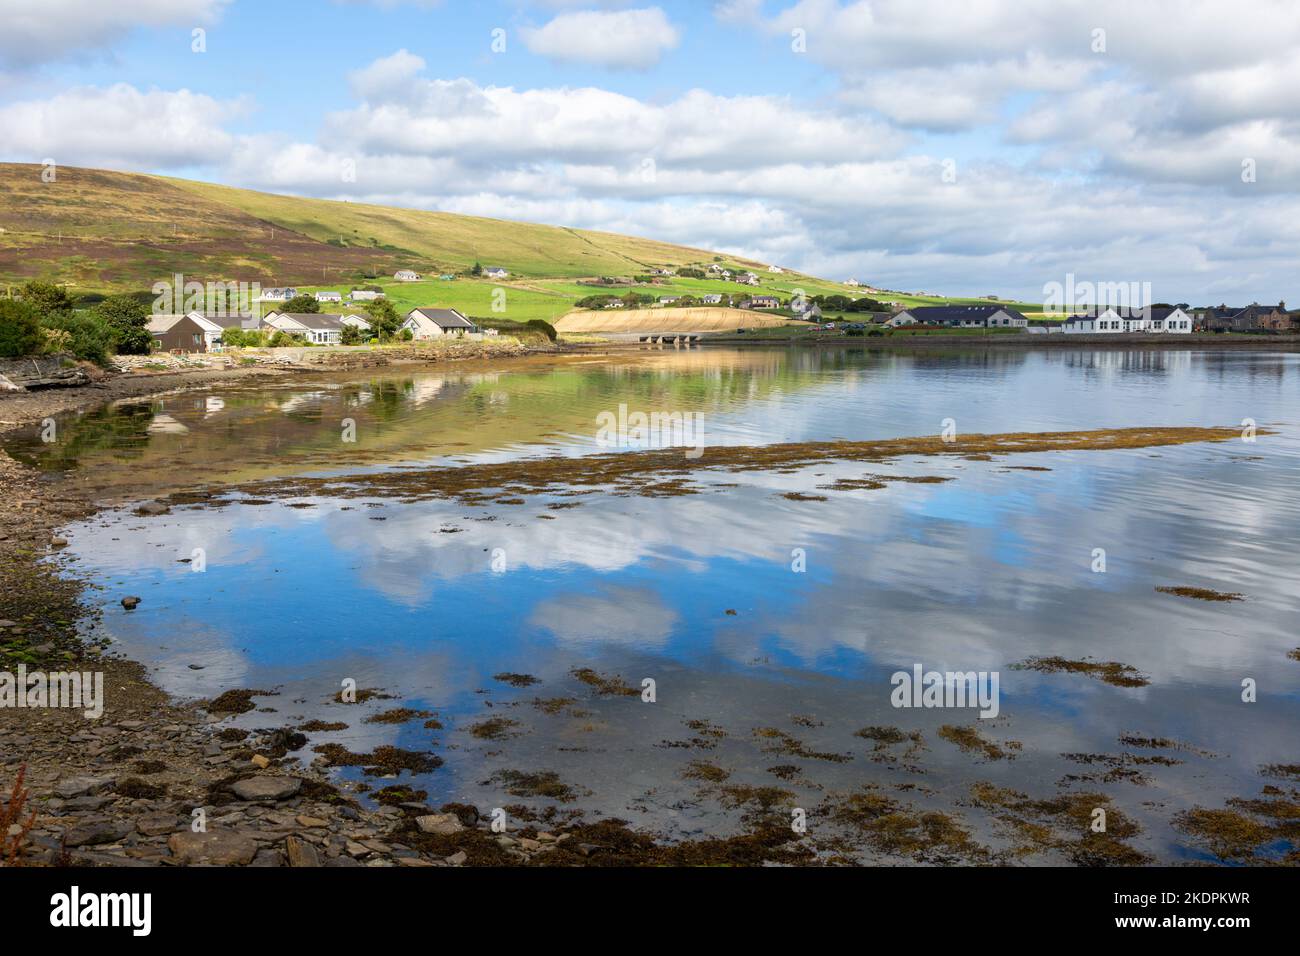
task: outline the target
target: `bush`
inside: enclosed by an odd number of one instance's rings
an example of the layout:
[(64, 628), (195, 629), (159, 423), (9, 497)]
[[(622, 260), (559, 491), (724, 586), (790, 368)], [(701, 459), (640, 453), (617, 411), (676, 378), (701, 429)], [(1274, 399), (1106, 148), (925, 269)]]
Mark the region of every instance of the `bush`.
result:
[(59, 313), (46, 317), (42, 323), (44, 327), (64, 334), (67, 338), (62, 337), (65, 349), (78, 358), (106, 366), (116, 343), (114, 331), (105, 321), (93, 313), (83, 313)]
[(148, 307), (137, 297), (129, 295), (116, 295), (106, 298), (91, 310), (91, 314), (103, 322), (113, 333), (116, 350), (119, 354), (148, 354), (152, 347), (152, 338), (146, 328), (149, 315)]
[(413, 340), (413, 332), (409, 329), (401, 329), (397, 336), (400, 341), (408, 342)]
[(289, 300), (285, 304), (283, 312), (293, 314), (314, 313), (319, 313), (321, 307), (313, 295), (301, 294)]
[(544, 320), (538, 319), (532, 319), (525, 324), (529, 327), (538, 330), (548, 338), (551, 342), (555, 342), (558, 338), (558, 334), (555, 328), (549, 323)]
[(58, 314), (71, 312), (73, 307), (72, 301), (64, 289), (56, 284), (37, 281), (29, 281), (19, 291), (19, 298), (36, 308), (42, 319)]
[(16, 357), (40, 354), (44, 351), (45, 337), (41, 332), (38, 309), (26, 302), (7, 300), (0, 300), (0, 357)]

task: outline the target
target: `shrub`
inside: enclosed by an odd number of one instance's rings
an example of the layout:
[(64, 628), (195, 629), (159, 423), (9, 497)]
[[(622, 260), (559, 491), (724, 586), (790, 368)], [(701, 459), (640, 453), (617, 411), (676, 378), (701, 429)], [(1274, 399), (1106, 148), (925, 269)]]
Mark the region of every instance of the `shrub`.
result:
[(19, 298), (36, 308), (42, 319), (58, 314), (71, 312), (73, 307), (72, 301), (65, 290), (56, 284), (31, 280), (19, 290)]
[(558, 338), (558, 334), (555, 328), (549, 323), (544, 320), (538, 319), (532, 319), (525, 324), (529, 327), (538, 330), (548, 338), (551, 342), (555, 342)]
[(15, 357), (39, 354), (45, 350), (45, 338), (40, 328), (39, 313), (34, 306), (26, 302), (7, 300), (0, 300), (0, 357)]
[(121, 354), (148, 354), (152, 347), (152, 338), (146, 329), (149, 313), (148, 307), (137, 297), (130, 295), (117, 295), (106, 298), (89, 312), (103, 322), (112, 332), (117, 352)]
[(97, 315), (89, 313), (57, 313), (46, 317), (42, 322), (45, 328), (66, 334), (66, 349), (77, 358), (94, 362), (106, 366), (116, 343), (113, 329)]
[(413, 332), (409, 329), (401, 329), (397, 336), (400, 341), (408, 342), (413, 340)]

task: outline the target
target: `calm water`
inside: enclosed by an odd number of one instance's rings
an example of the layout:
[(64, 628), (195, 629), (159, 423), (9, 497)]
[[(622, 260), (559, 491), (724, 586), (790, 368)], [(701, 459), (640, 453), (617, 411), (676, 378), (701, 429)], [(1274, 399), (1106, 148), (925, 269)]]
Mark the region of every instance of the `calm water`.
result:
[[(9, 449), (49, 468), (51, 486), (76, 481), (126, 501), (199, 485), (304, 474), (598, 451), (595, 416), (625, 403), (632, 409), (699, 412), (708, 445), (935, 434), (950, 417), (961, 433), (1256, 423), (1277, 432), (1256, 441), (1109, 452), (1015, 455), (993, 461), (905, 458), (885, 465), (821, 464), (792, 473), (704, 474), (704, 495), (653, 499), (595, 493), (560, 511), (546, 495), (512, 506), (354, 499), (184, 508), (152, 518), (114, 509), (68, 530), (72, 569), (104, 583), (105, 628), (119, 650), (149, 664), (166, 690), (204, 698), (232, 686), (278, 689), (239, 723), (253, 728), (317, 718), (348, 722), (348, 730), (312, 735), (362, 752), (384, 743), (438, 753), (446, 764), (418, 781), (436, 803), (455, 798), (486, 808), (522, 802), (491, 779), (498, 770), (553, 771), (579, 791), (571, 807), (615, 815), (677, 837), (736, 830), (739, 815), (682, 770), (701, 758), (732, 772), (730, 784), (781, 785), (817, 826), (818, 804), (867, 783), (904, 795), (910, 806), (947, 809), (991, 847), (1006, 838), (989, 815), (965, 803), (972, 783), (985, 781), (1045, 798), (1083, 788), (1107, 794), (1143, 830), (1130, 844), (1160, 860), (1209, 858), (1169, 824), (1178, 811), (1260, 794), (1262, 765), (1300, 763), (1300, 665), (1286, 655), (1299, 645), (1300, 540), (1300, 356), (1264, 353), (1075, 351), (929, 354), (711, 350), (525, 366), (507, 373), (443, 372), (310, 381), (132, 403), (62, 421), (57, 444), (20, 434)], [(889, 675), (917, 664), (941, 671), (999, 671), (1001, 716), (981, 722), (974, 711), (894, 709)], [(1141, 767), (1146, 782), (1068, 779), (1105, 772), (1068, 754), (1153, 753), (1119, 743), (1123, 733), (1179, 740), (1176, 766)], [(446, 729), (363, 723), (395, 700), (349, 707), (329, 702), (345, 677), (436, 713)], [(1085, 676), (1010, 669), (1032, 655), (1125, 662), (1150, 678), (1145, 688), (1116, 688)], [(879, 761), (855, 731), (871, 724), (922, 732), (926, 749), (908, 760)], [(658, 701), (596, 696), (569, 674), (577, 666), (656, 685)], [(941, 724), (972, 726), (997, 743), (1019, 742), (1012, 759), (984, 760), (935, 735)], [(953, 481), (846, 492), (818, 490), (830, 480), (871, 474), (952, 477)], [(815, 752), (851, 755), (841, 762), (775, 753), (757, 728), (779, 728)], [(1163, 584), (1242, 592), (1245, 602), (1217, 605), (1156, 593)], [(489, 715), (515, 720), (507, 740), (480, 740), (468, 728)], [(723, 730), (708, 749), (688, 748), (694, 719)], [(532, 674), (542, 682), (520, 690), (492, 680), (501, 671)], [(547, 715), (533, 698), (576, 697), (577, 704)], [(803, 778), (778, 781), (770, 766), (798, 765)], [(1258, 702), (1241, 702), (1242, 678), (1258, 681)], [(126, 593), (144, 597), (132, 615), (116, 605)], [(340, 442), (343, 419), (355, 421), (357, 442)], [(826, 501), (787, 500), (788, 491), (828, 496)], [(1091, 570), (1097, 548), (1106, 550), (1106, 573)], [(206, 572), (181, 562), (203, 549)]]

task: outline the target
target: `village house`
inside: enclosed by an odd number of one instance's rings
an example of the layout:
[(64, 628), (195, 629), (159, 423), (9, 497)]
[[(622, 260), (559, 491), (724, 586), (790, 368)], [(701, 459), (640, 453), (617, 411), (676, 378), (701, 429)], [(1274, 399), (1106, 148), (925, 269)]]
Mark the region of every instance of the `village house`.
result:
[(658, 304), (664, 306), (672, 305), (680, 301), (681, 296), (665, 296), (658, 299)]
[(342, 294), (336, 291), (319, 291), (314, 293), (314, 297), (317, 302), (342, 302)]
[(152, 339), (154, 349), (159, 351), (200, 352), (207, 352), (206, 330), (188, 315), (176, 314), (156, 314), (149, 317), (146, 328)]
[(1060, 330), (1068, 334), (1115, 334), (1136, 333), (1191, 334), (1195, 319), (1181, 308), (1164, 306), (1141, 309), (1107, 308), (1100, 310), (1095, 309), (1068, 317), (1061, 325)]
[(1029, 324), (1028, 319), (1016, 310), (998, 306), (975, 305), (971, 306), (937, 306), (908, 308), (892, 318), (888, 324), (895, 326), (915, 323), (919, 324), (961, 328), (1026, 328)]
[(785, 270), (783, 268), (773, 265), (769, 266), (767, 271), (772, 274), (783, 274)]
[(371, 290), (354, 290), (349, 293), (349, 301), (356, 302), (375, 301), (385, 297), (385, 293)]
[(188, 317), (203, 329), (207, 350), (211, 351), (223, 348), (223, 336), (228, 329), (257, 330), (262, 322), (255, 316), (249, 315), (217, 313), (206, 313), (195, 311), (188, 313)]
[(484, 268), (483, 273), (487, 278), (500, 280), (508, 277), (509, 273), (505, 268), (498, 266), (492, 266)]
[(744, 272), (736, 276), (735, 281), (739, 283), (755, 286), (759, 284), (759, 279), (757, 275), (751, 272)]
[(394, 275), (394, 280), (403, 282), (418, 281), (423, 277), (418, 273), (412, 270), (406, 269), (396, 271)]
[(321, 313), (289, 313), (273, 312), (265, 316), (264, 323), (269, 329), (300, 337), (313, 344), (322, 345), (331, 345), (340, 344), (342, 339), (342, 331), (345, 325), (353, 325), (364, 330), (369, 329), (369, 323), (359, 316)]
[(284, 288), (275, 288), (263, 290), (259, 300), (263, 302), (282, 302), (287, 301), (293, 298), (298, 294), (296, 288), (288, 287)]
[(1229, 307), (1222, 305), (1212, 308), (1201, 310), (1200, 319), (1202, 326), (1206, 331), (1220, 332), (1290, 331), (1294, 325), (1292, 314), (1286, 311), (1284, 302), (1274, 306), (1265, 306), (1255, 303), (1246, 307)]
[(428, 340), (450, 335), (462, 335), (479, 331), (472, 321), (455, 309), (443, 309), (428, 307), (412, 309), (398, 331), (410, 331), (414, 340)]
[(757, 295), (743, 301), (740, 305), (741, 308), (748, 309), (775, 309), (780, 307), (780, 301), (776, 296), (762, 295)]
[(701, 297), (701, 302), (706, 305), (717, 305), (722, 304), (723, 294), (711, 293), (710, 294), (706, 294)]
[(859, 281), (854, 278), (850, 278), (844, 282), (845, 285), (851, 287), (857, 287), (860, 285)]

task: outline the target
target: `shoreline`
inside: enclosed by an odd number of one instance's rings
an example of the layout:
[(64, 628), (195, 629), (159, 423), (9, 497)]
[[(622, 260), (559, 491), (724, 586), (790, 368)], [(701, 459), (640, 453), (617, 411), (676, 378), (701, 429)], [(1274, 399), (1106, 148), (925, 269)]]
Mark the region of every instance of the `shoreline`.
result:
[[(14, 647), (24, 650), (27, 670), (102, 670), (108, 690), (104, 717), (88, 722), (77, 709), (0, 709), (5, 793), (18, 767), (27, 761), (27, 786), (38, 814), (24, 862), (39, 865), (136, 866), (205, 864), (270, 866), (631, 865), (761, 864), (820, 865), (849, 862), (848, 857), (820, 857), (762, 804), (760, 813), (736, 823), (734, 835), (673, 842), (615, 819), (513, 814), (509, 834), (495, 834), (477, 808), (461, 804), (425, 805), (423, 793), (395, 780), (359, 781), (334, 778), (332, 768), (359, 756), (340, 750), (322, 760), (302, 733), (307, 727), (281, 726), (249, 732), (229, 726), (229, 718), (258, 709), (270, 724), (282, 723), (253, 690), (228, 690), (212, 701), (179, 702), (153, 683), (144, 666), (93, 644), (97, 614), (85, 601), (85, 591), (99, 585), (59, 574), (57, 529), (69, 522), (94, 515), (104, 505), (85, 499), (44, 500), (40, 475), (0, 452), (0, 481), (9, 492), (0, 501), (0, 670), (14, 669)], [(0, 419), (9, 419), (13, 402), (30, 399), (18, 422), (0, 421), (0, 433), (44, 417), (120, 399), (331, 370), (308, 369), (187, 372), (121, 378), (104, 384), (0, 398)], [(925, 844), (918, 853), (952, 852), (964, 863), (1006, 862), (982, 857), (952, 836), (945, 822), (942, 840)], [(1147, 863), (1118, 840), (1103, 847), (1111, 862)], [(207, 832), (192, 831), (192, 814), (203, 808)], [(358, 798), (365, 792), (379, 804), (370, 810)], [(862, 820), (875, 820), (878, 809), (873, 803)], [(910, 857), (883, 856), (882, 862), (908, 862)], [(888, 449), (863, 449), (869, 459)], [(891, 818), (911, 819), (891, 809)]]

